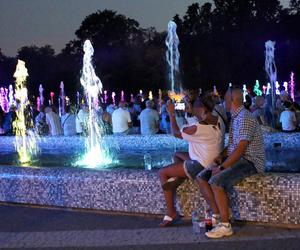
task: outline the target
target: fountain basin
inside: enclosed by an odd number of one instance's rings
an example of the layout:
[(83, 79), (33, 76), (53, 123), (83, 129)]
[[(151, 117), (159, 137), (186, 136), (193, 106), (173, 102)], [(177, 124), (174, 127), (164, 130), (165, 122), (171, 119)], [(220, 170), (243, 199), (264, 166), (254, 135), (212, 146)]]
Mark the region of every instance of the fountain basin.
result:
[[(156, 214), (165, 214), (164, 199), (156, 170), (151, 171), (126, 169), (97, 170), (93, 169), (62, 167), (22, 167), (3, 165), (0, 169), (0, 201), (7, 202), (74, 208), (95, 209), (107, 211)], [(240, 220), (274, 223), (281, 223), (287, 225), (300, 225), (300, 219), (298, 215), (298, 207), (300, 200), (300, 174), (265, 173), (267, 174), (252, 176), (235, 187), (230, 194), (231, 205), (234, 218)], [(178, 140), (170, 136), (163, 135), (148, 137), (134, 135), (113, 137), (121, 149), (137, 150), (141, 148), (156, 149), (160, 151), (172, 151), (177, 148), (188, 146), (184, 141)], [(202, 213), (205, 209), (205, 203), (199, 192), (197, 185), (187, 180), (178, 190), (178, 205), (186, 216), (190, 216), (193, 209), (199, 209)], [(84, 146), (84, 140), (79, 137), (62, 137), (52, 138), (48, 137), (42, 139), (40, 143), (42, 150), (58, 150), (67, 146), (70, 150)], [(300, 146), (300, 137), (296, 134), (277, 134), (264, 134), (266, 148), (273, 148), (273, 143), (281, 143), (281, 147), (287, 150)], [(13, 137), (1, 137), (0, 144), (1, 152), (13, 150)]]

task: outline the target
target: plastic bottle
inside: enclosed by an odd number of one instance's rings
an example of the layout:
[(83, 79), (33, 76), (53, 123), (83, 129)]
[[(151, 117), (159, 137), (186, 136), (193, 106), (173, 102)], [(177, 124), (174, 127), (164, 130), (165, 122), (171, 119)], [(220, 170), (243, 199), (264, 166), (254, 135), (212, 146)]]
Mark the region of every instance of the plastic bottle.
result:
[(200, 227), (199, 222), (200, 224), (199, 215), (198, 211), (193, 211), (192, 214), (192, 222), (193, 232), (196, 233), (200, 233)]
[(144, 164), (145, 170), (151, 170), (152, 168), (152, 158), (150, 154), (149, 153), (145, 153), (144, 156)]

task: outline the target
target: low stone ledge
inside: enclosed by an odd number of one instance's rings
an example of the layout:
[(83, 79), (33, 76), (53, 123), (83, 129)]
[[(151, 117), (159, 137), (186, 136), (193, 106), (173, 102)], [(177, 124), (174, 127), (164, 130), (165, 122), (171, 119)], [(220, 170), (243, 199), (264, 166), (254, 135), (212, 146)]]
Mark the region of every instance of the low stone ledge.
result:
[[(62, 207), (96, 209), (110, 211), (137, 213), (165, 214), (165, 206), (163, 194), (161, 189), (157, 171), (129, 170), (94, 171), (92, 170), (63, 168), (59, 169), (51, 168), (24, 168), (4, 166), (0, 168), (0, 201)], [(283, 174), (271, 173), (269, 174), (255, 175), (246, 179), (235, 187), (230, 194), (233, 217), (238, 220), (268, 223), (274, 223), (300, 225), (299, 209), (300, 199), (300, 174)], [(201, 212), (205, 211), (206, 205), (197, 185), (188, 179), (179, 188), (177, 194), (177, 202), (185, 216), (190, 216), (192, 211), (196, 209)]]

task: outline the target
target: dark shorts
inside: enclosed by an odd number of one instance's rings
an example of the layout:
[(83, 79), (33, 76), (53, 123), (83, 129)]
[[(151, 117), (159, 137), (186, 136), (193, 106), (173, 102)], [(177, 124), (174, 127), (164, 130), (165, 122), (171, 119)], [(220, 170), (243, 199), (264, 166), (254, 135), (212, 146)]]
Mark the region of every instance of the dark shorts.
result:
[(232, 166), (222, 171), (216, 175), (212, 176), (212, 171), (208, 169), (205, 169), (198, 174), (196, 178), (200, 178), (205, 181), (206, 181), (211, 185), (213, 185), (221, 187), (225, 189), (225, 190), (229, 190), (235, 185), (244, 179), (248, 177), (257, 173), (257, 171), (253, 163), (243, 158), (242, 157), (239, 161)]
[(199, 173), (204, 170), (204, 168), (198, 161), (194, 160), (185, 160), (184, 163), (184, 170), (188, 178), (194, 180)]

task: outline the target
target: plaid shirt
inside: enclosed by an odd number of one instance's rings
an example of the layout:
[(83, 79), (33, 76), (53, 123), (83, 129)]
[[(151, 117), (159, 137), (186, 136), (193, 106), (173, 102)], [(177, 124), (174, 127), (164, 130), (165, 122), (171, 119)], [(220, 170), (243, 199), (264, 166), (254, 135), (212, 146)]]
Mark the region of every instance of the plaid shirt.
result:
[(241, 105), (232, 115), (229, 133), (229, 137), (228, 156), (237, 148), (238, 144), (241, 140), (247, 140), (249, 143), (247, 148), (243, 156), (246, 159), (253, 162), (258, 172), (264, 172), (265, 158), (265, 153), (263, 141), (262, 131), (257, 121), (248, 110), (247, 110)]

